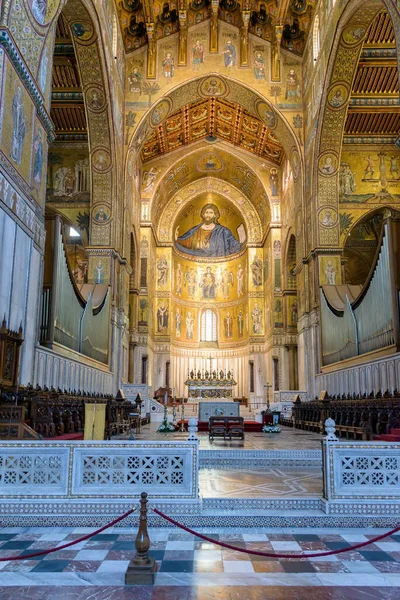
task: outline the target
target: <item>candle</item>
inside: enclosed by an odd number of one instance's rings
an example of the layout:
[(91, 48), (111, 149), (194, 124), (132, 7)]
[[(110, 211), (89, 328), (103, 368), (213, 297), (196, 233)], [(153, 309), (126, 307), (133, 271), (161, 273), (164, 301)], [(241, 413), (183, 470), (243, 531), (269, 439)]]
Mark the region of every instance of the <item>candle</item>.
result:
[(184, 405), (184, 396), (182, 396), (182, 405)]
[(167, 392), (166, 390), (164, 397), (164, 404), (167, 405), (168, 397)]

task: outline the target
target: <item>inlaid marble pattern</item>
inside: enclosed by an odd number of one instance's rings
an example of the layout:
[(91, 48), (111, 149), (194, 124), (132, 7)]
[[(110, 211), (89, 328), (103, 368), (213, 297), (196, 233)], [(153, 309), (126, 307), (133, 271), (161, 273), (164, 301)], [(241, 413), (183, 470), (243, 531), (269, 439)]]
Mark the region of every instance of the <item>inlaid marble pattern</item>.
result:
[(203, 497), (221, 497), (236, 498), (240, 497), (251, 498), (277, 497), (284, 496), (290, 497), (305, 496), (318, 496), (322, 494), (322, 471), (320, 467), (299, 468), (291, 467), (282, 467), (270, 468), (263, 466), (259, 467), (230, 468), (229, 470), (216, 468), (201, 468), (199, 472), (199, 480), (200, 492)]
[[(150, 530), (151, 554), (156, 560), (158, 569), (154, 586), (124, 586), (124, 575), (129, 561), (134, 555), (135, 529), (119, 527), (111, 529), (73, 547), (31, 560), (0, 562), (0, 600), (9, 600), (14, 598), (86, 600), (108, 600), (134, 598), (138, 600), (205, 600), (242, 598), (251, 600), (291, 598), (313, 600), (325, 598), (346, 599), (378, 599), (395, 600), (400, 592), (400, 535), (394, 535), (382, 541), (359, 550), (334, 556), (299, 559), (296, 554), (302, 551), (310, 553), (348, 547), (371, 538), (382, 530), (298, 529), (220, 529), (204, 532), (217, 541), (222, 541), (236, 546), (246, 552), (233, 551), (199, 539), (178, 529)], [(89, 533), (89, 528), (9, 528), (0, 529), (0, 558), (25, 555), (44, 549), (62, 545)], [(294, 558), (282, 559), (252, 556), (246, 550), (290, 553)]]

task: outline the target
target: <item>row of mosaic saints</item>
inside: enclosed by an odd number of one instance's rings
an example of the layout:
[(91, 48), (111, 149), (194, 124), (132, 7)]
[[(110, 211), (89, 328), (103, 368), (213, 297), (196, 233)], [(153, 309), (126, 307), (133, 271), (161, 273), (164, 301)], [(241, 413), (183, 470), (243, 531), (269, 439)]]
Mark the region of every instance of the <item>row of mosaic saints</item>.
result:
[[(301, 96), (301, 88), (299, 79), (295, 69), (290, 68), (286, 77), (286, 82), (285, 99), (299, 99)], [(256, 81), (266, 81), (266, 64), (263, 52), (255, 50), (253, 60), (253, 73)], [(225, 44), (222, 52), (224, 65), (228, 69), (236, 68), (237, 60), (237, 53), (236, 48), (232, 40), (228, 39)], [(192, 48), (192, 69), (194, 72), (199, 71), (201, 66), (204, 64), (206, 51), (204, 45), (198, 38)], [(134, 66), (128, 77), (130, 92), (136, 94), (142, 94), (143, 88), (143, 78), (138, 66)], [(175, 69), (175, 62), (173, 52), (167, 50), (161, 64), (163, 75), (166, 81), (173, 79)]]
[[(235, 234), (230, 227), (219, 223), (220, 211), (214, 203), (207, 203), (200, 209), (200, 222), (179, 235), (179, 224), (175, 232), (175, 249), (193, 261), (199, 258), (225, 258), (232, 259), (245, 249), (246, 233), (243, 223), (238, 226)], [(177, 298), (181, 297), (184, 289), (189, 299), (226, 301), (233, 298), (240, 299), (246, 294), (247, 267), (241, 260), (230, 262), (230, 266), (225, 263), (221, 266), (183, 266), (178, 259), (175, 269), (173, 286), (173, 292)], [(226, 339), (235, 337), (242, 338), (246, 330), (251, 335), (263, 335), (263, 312), (259, 302), (255, 301), (248, 314), (246, 304), (224, 311), (220, 322), (221, 332)], [(182, 323), (185, 327), (185, 340), (195, 340), (196, 311), (176, 306), (174, 316), (174, 328), (173, 335), (177, 338), (181, 338)], [(169, 302), (161, 299), (156, 314), (156, 332), (160, 334), (168, 334), (170, 313)], [(163, 254), (157, 259), (157, 289), (168, 287), (170, 269), (167, 257)], [(263, 285), (263, 261), (255, 254), (250, 265), (251, 282), (255, 289), (261, 289)], [(297, 323), (297, 302), (294, 302), (292, 308), (292, 322)], [(248, 321), (249, 313), (251, 318), (250, 331)], [(282, 312), (281, 305), (277, 311)]]
[[(227, 310), (222, 319), (224, 337), (228, 339), (235, 335), (234, 327), (237, 327), (237, 335), (240, 339), (248, 329), (248, 311), (241, 306), (238, 310)], [(185, 340), (193, 340), (195, 335), (196, 321), (196, 316), (194, 310), (185, 310), (177, 306), (175, 310), (175, 329), (174, 334), (176, 338), (181, 338), (181, 329), (183, 320), (185, 325)], [(162, 300), (157, 310), (157, 333), (164, 334), (168, 334), (169, 326), (169, 316), (170, 310), (167, 301)], [(251, 321), (251, 335), (259, 335), (263, 333), (263, 315), (262, 310), (258, 302), (256, 302), (250, 313)]]

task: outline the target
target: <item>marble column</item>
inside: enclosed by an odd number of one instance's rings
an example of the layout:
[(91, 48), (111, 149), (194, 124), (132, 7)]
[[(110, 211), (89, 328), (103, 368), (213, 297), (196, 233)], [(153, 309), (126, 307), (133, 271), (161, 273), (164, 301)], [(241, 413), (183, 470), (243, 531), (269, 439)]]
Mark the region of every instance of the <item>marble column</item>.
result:
[(135, 349), (138, 343), (134, 342), (129, 342), (129, 355), (128, 382), (130, 383), (134, 383), (135, 363)]

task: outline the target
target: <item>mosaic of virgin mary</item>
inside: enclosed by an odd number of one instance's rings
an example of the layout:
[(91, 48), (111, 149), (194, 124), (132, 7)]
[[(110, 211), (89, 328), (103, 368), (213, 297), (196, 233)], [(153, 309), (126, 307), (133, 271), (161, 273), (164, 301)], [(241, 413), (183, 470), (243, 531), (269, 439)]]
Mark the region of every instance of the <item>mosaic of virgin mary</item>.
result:
[(218, 207), (214, 204), (209, 203), (203, 206), (201, 210), (200, 215), (202, 222), (191, 228), (182, 235), (178, 235), (178, 229), (176, 234), (175, 245), (177, 249), (189, 255), (203, 257), (223, 257), (238, 253), (243, 249), (246, 237), (243, 223), (238, 227), (237, 232), (239, 238), (238, 240), (228, 227), (219, 224), (220, 213)]

